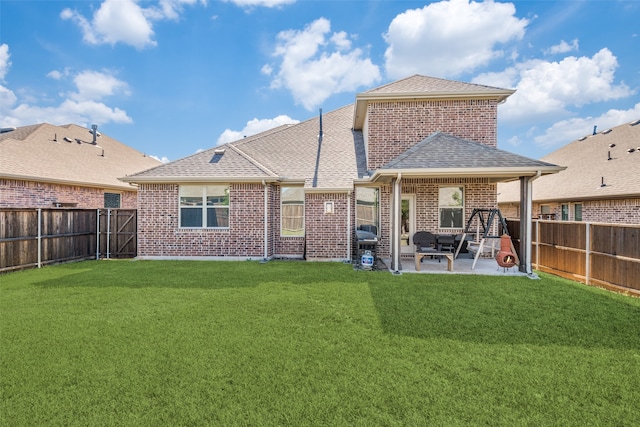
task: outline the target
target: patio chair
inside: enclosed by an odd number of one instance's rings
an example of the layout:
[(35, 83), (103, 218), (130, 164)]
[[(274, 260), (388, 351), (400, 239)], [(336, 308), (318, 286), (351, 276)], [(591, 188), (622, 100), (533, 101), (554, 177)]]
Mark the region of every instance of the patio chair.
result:
[[(416, 248), (416, 252), (419, 253), (439, 252), (436, 236), (432, 233), (425, 231), (419, 231), (414, 234), (413, 238), (413, 242)], [(438, 261), (440, 262), (440, 257), (438, 257)], [(430, 257), (433, 258), (433, 256)]]
[(450, 252), (454, 251), (456, 247), (455, 244), (455, 236), (453, 235), (438, 235), (437, 238), (437, 243), (440, 251)]

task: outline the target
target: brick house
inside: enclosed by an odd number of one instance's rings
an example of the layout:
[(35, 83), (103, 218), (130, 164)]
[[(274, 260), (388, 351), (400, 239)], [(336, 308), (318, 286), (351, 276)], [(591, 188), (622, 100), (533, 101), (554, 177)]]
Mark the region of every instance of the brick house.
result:
[(253, 259), (286, 257), (319, 260), (346, 261), (355, 257), (355, 228), (367, 226), (378, 235), (378, 256), (391, 259), (391, 269), (401, 269), (400, 256), (413, 253), (412, 234), (421, 229), (443, 234), (461, 232), (473, 208), (497, 207), (496, 182), (519, 179), (526, 190), (530, 177), (559, 171), (557, 166), (520, 156), (497, 149), (497, 106), (514, 91), (416, 75), (357, 95), (355, 103), (294, 125), (286, 125), (187, 157), (122, 179), (139, 185), (138, 253), (141, 258)]
[(137, 188), (118, 180), (118, 177), (158, 166), (160, 162), (137, 151), (97, 131), (89, 129), (75, 125), (56, 126), (45, 123), (15, 128), (4, 128), (0, 134), (0, 207), (23, 208), (67, 207), (90, 208), (137, 208)]
[[(533, 206), (532, 213), (535, 218), (550, 220), (595, 222), (629, 224), (640, 224), (640, 119), (611, 128), (582, 137), (541, 158), (544, 161), (566, 166), (566, 169), (557, 174), (542, 177), (533, 183)], [(498, 193), (499, 208), (507, 217), (520, 218), (518, 187), (512, 183), (499, 184)]]

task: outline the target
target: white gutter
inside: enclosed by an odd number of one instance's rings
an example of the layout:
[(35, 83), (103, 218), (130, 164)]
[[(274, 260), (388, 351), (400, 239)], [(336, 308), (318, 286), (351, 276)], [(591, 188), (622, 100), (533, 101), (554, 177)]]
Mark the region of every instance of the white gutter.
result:
[(346, 259), (351, 260), (352, 249), (351, 246), (352, 241), (351, 224), (351, 197), (352, 193), (348, 191), (347, 198), (347, 254)]

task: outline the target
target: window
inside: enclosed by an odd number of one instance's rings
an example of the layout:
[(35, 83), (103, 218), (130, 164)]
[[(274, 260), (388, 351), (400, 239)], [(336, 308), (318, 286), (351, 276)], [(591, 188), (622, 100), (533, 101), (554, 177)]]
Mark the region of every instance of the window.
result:
[(357, 187), (355, 190), (356, 202), (356, 228), (372, 232), (378, 236), (380, 229), (379, 224), (379, 188), (361, 187)]
[(577, 203), (575, 204), (574, 205), (574, 220), (577, 221), (582, 221), (582, 205), (581, 203)]
[(305, 212), (304, 197), (304, 189), (301, 187), (281, 187), (281, 236), (292, 237), (299, 237), (304, 236), (304, 216)]
[(112, 208), (117, 209), (121, 207), (121, 195), (117, 193), (106, 193), (105, 191), (104, 196), (104, 208)]
[(229, 185), (211, 185), (207, 186), (193, 185), (180, 186), (180, 227), (203, 228), (229, 228)]
[(564, 221), (568, 221), (569, 219), (569, 205), (567, 204), (562, 204), (561, 207), (561, 220)]
[(439, 208), (439, 228), (463, 228), (464, 197), (464, 187), (460, 186), (456, 186), (452, 187), (439, 187), (439, 194), (438, 204)]

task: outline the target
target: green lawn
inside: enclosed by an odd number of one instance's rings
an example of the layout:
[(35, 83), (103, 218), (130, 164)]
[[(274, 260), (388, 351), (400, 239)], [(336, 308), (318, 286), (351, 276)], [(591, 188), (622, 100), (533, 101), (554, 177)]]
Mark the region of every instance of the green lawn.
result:
[(75, 425), (79, 426), (328, 425), (390, 426), (459, 425), (514, 426), (637, 426), (640, 419), (640, 299), (614, 294), (547, 275), (538, 280), (508, 277), (425, 275), (356, 271), (344, 264), (289, 262), (88, 261), (2, 275), (0, 281), (0, 426)]

